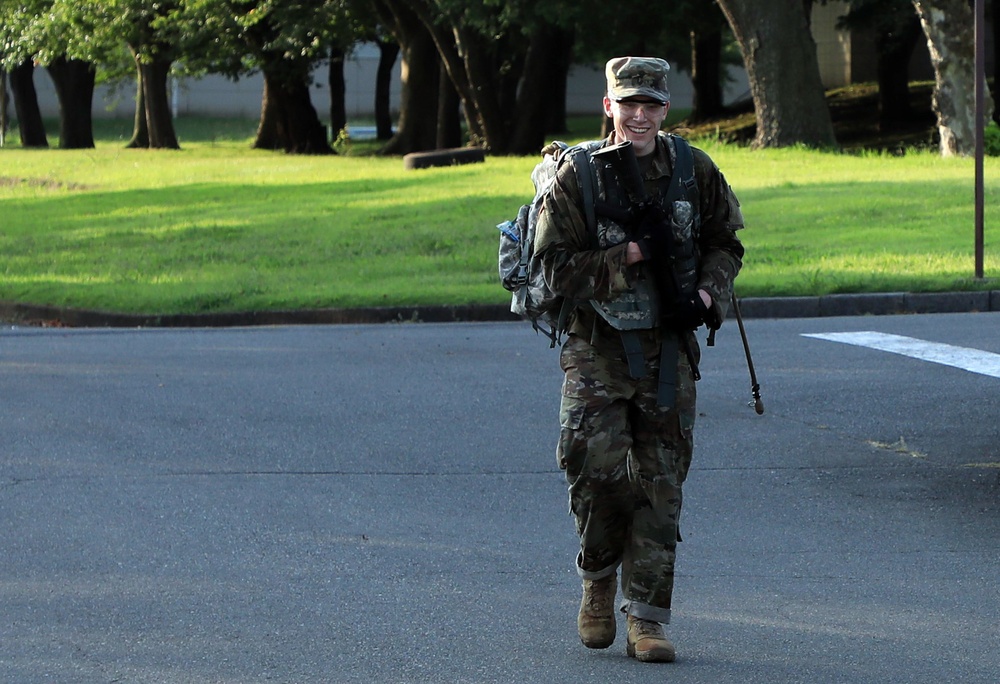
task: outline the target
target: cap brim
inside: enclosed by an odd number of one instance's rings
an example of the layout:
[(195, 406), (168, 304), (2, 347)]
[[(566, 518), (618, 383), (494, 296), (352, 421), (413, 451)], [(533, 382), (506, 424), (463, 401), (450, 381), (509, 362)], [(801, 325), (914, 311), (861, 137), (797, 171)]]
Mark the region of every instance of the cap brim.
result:
[(648, 97), (664, 105), (669, 101), (669, 96), (665, 97), (663, 92), (648, 88), (629, 88), (625, 89), (621, 89), (612, 96), (612, 99), (619, 102), (626, 99), (634, 97)]

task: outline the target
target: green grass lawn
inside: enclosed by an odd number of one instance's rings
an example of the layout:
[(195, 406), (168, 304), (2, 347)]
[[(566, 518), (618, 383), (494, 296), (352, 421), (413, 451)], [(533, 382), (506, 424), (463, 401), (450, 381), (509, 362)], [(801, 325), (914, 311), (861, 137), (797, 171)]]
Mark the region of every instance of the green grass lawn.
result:
[[(248, 149), (253, 128), (203, 120), (198, 135), (186, 134), (179, 122), (180, 151), (123, 150), (130, 126), (102, 138), (96, 149), (79, 151), (0, 149), (0, 299), (124, 312), (158, 314), (391, 305), (497, 303), (508, 301), (496, 276), (497, 225), (530, 198), (532, 158), (488, 158), (486, 163), (406, 172), (400, 159), (365, 155), (376, 145), (353, 142), (345, 155), (308, 158)], [(918, 151), (904, 156), (845, 155), (796, 149), (752, 151), (740, 147), (695, 141), (713, 156), (740, 197), (748, 227), (742, 234), (748, 255), (737, 285), (741, 296), (810, 295), (842, 292), (929, 291), (995, 288), (1000, 259), (994, 209), (1000, 200), (999, 159), (986, 159), (986, 282), (974, 281), (973, 162)]]

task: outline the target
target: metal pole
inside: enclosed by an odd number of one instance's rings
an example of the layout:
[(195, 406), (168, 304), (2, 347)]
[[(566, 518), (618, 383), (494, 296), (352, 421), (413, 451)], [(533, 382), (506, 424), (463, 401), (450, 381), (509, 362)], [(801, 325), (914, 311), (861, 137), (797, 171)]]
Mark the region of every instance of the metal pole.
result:
[[(985, 65), (985, 0), (976, 0), (975, 33), (975, 103), (976, 132), (975, 137), (975, 278), (984, 279), (984, 150), (985, 86), (986, 82)], [(999, 19), (994, 16), (994, 21)]]
[(758, 415), (764, 414), (764, 407), (761, 396), (759, 383), (756, 375), (743, 319), (741, 313), (738, 299), (734, 291), (732, 295), (732, 305), (737, 321), (746, 357), (751, 383), (751, 388), (753, 399), (749, 405), (753, 406)]

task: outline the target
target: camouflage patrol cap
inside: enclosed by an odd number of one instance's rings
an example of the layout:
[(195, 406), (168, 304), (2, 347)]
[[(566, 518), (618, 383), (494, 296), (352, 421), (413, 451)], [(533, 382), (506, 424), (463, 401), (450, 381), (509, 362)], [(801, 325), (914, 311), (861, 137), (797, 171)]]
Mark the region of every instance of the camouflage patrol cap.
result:
[(609, 99), (618, 101), (631, 97), (646, 96), (664, 103), (671, 101), (667, 83), (668, 62), (659, 58), (626, 56), (610, 59), (606, 65), (606, 73)]

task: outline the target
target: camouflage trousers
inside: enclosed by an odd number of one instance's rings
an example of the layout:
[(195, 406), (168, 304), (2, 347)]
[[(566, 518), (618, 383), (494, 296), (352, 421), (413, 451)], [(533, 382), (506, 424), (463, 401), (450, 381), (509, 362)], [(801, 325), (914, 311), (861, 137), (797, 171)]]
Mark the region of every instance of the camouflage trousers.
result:
[(622, 611), (644, 619), (669, 623), (683, 486), (692, 460), (696, 395), (695, 380), (684, 353), (678, 355), (677, 400), (674, 407), (657, 406), (657, 387), (659, 371), (658, 346), (650, 343), (647, 350), (647, 375), (637, 380), (630, 377), (624, 355), (602, 353), (580, 336), (570, 336), (561, 350), (560, 363), (565, 374), (560, 411), (561, 430), (556, 456), (568, 482), (570, 504), (581, 546), (577, 561), (578, 573), (585, 579), (602, 579), (622, 568)]

